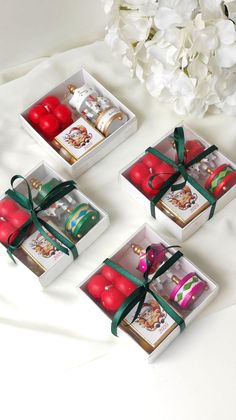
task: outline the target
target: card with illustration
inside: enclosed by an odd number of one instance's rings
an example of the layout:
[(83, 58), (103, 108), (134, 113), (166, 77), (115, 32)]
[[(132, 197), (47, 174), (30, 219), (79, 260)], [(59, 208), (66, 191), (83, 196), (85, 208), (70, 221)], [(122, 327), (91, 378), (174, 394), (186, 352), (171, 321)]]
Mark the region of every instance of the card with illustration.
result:
[(97, 130), (87, 121), (82, 117), (74, 122), (62, 132), (54, 138), (58, 141), (56, 142), (60, 143), (71, 155), (71, 156), (77, 160), (85, 154), (90, 151), (102, 141), (103, 141), (104, 137), (101, 133)]
[[(158, 207), (163, 208), (167, 214), (175, 218), (176, 222), (183, 226), (184, 226), (188, 223), (201, 212), (206, 209), (209, 205), (209, 203), (204, 196), (201, 195), (191, 184), (187, 182), (185, 186), (181, 189), (176, 191), (172, 191), (171, 188), (167, 191), (158, 204)], [(184, 182), (183, 178), (179, 178), (177, 182), (178, 183)]]
[[(36, 231), (26, 239), (23, 243), (21, 247), (27, 255), (28, 255), (40, 266), (43, 271), (50, 269), (53, 265), (57, 263), (63, 255), (63, 253), (57, 250), (57, 248), (48, 241), (42, 236), (40, 232)], [(54, 236), (47, 232), (49, 237), (50, 237), (56, 242), (61, 243), (57, 239), (53, 237)]]
[(126, 328), (129, 327), (129, 332), (146, 350), (150, 352), (162, 342), (174, 329), (177, 325), (173, 319), (168, 315), (150, 293), (147, 293), (144, 303), (140, 312), (137, 319), (132, 323), (137, 307), (137, 305), (133, 308), (125, 318), (123, 324)]

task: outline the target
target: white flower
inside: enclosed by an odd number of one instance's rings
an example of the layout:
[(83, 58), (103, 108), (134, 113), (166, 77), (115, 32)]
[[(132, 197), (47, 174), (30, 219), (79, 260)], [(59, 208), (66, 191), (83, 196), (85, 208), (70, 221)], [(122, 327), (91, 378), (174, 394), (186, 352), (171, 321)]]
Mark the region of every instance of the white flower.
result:
[(118, 25), (117, 24), (113, 24), (115, 25), (111, 26), (107, 34), (106, 35), (105, 39), (109, 46), (110, 46), (112, 50), (116, 51), (117, 54), (122, 56), (123, 55), (126, 53), (129, 47), (128, 46), (121, 38), (120, 35), (120, 30)]
[(220, 41), (220, 45), (216, 52), (216, 57), (221, 67), (227, 67), (225, 68), (232, 67), (236, 62), (236, 37), (235, 26), (232, 21), (226, 20), (221, 20), (216, 23), (217, 34)]
[(205, 53), (209, 54), (209, 53), (217, 48), (219, 44), (219, 41), (217, 35), (217, 30), (215, 26), (211, 25), (208, 26), (200, 30), (195, 30), (194, 29), (192, 38), (193, 42), (193, 52), (196, 53)]
[(157, 7), (157, 1), (155, 0), (127, 0), (121, 3), (124, 8), (126, 7), (129, 9), (139, 10), (140, 14), (144, 15), (145, 16), (153, 16)]
[(202, 16), (205, 21), (215, 20), (220, 18), (225, 15), (224, 14), (223, 9), (222, 0), (199, 0), (199, 3)]
[(126, 21), (122, 28), (122, 33), (125, 38), (129, 42), (133, 43), (134, 42), (145, 41), (147, 38), (151, 27), (152, 21), (151, 19), (147, 18), (138, 18), (129, 15), (129, 17)]
[(224, 2), (227, 9), (228, 15), (231, 20), (235, 23), (236, 21), (236, 1), (234, 0), (225, 0), (225, 2)]
[(145, 85), (150, 94), (161, 101), (172, 103), (176, 112), (181, 114), (202, 115), (208, 111), (223, 111), (236, 116), (236, 31), (235, 27), (236, 9), (236, 0), (125, 0), (121, 1), (105, 0), (105, 6), (113, 20), (106, 36), (106, 40), (114, 51), (120, 55), (124, 63), (129, 69), (131, 74), (136, 76)]
[(154, 20), (155, 24), (158, 29), (165, 29), (171, 26), (183, 26), (185, 22), (192, 18), (193, 13), (197, 6), (197, 0), (159, 0), (155, 18)]

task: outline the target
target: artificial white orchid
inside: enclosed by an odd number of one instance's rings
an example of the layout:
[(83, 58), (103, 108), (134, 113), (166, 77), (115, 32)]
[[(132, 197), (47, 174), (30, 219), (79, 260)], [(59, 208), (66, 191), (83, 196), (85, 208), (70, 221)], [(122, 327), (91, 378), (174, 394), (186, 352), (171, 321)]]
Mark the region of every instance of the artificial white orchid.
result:
[(202, 115), (208, 110), (216, 112), (217, 110), (236, 115), (236, 29), (235, 25), (236, 15), (236, 0), (125, 0), (102, 0), (106, 11), (110, 16), (111, 21), (106, 37), (107, 43), (111, 46), (112, 50), (120, 55), (125, 65), (129, 67), (131, 74), (136, 76), (141, 82), (145, 83), (149, 93), (162, 101), (173, 103), (176, 112), (181, 114)]

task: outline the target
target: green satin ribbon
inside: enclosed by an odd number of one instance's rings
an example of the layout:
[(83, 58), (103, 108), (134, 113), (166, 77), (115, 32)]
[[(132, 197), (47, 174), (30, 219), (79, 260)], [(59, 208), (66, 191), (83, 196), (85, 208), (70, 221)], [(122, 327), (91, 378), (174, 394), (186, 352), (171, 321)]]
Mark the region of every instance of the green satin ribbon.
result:
[(133, 322), (137, 319), (145, 300), (147, 293), (150, 293), (154, 298), (162, 307), (169, 315), (179, 326), (181, 331), (185, 328), (185, 323), (182, 317), (169, 305), (167, 301), (150, 289), (150, 286), (153, 281), (167, 271), (177, 260), (184, 255), (179, 251), (178, 251), (170, 257), (167, 261), (158, 268), (156, 272), (151, 279), (148, 279), (148, 272), (147, 270), (144, 276), (144, 280), (141, 280), (129, 272), (118, 264), (109, 259), (105, 259), (104, 263), (115, 269), (118, 272), (123, 275), (134, 283), (138, 286), (126, 299), (123, 303), (115, 313), (112, 322), (111, 327), (111, 331), (113, 335), (117, 336), (117, 328), (120, 323), (137, 304), (138, 304), (134, 317), (132, 321)]
[[(151, 147), (147, 148), (145, 152), (148, 152), (156, 156), (176, 169), (176, 172), (172, 175), (171, 175), (167, 181), (165, 181), (159, 192), (154, 196), (150, 202), (151, 211), (151, 215), (155, 218), (155, 209), (156, 205), (167, 191), (171, 188), (173, 192), (174, 191), (181, 189), (184, 187), (187, 181), (203, 196), (204, 196), (211, 206), (210, 214), (209, 215), (209, 219), (213, 217), (215, 209), (216, 203), (215, 198), (192, 177), (187, 171), (189, 167), (197, 163), (207, 156), (213, 152), (218, 149), (214, 144), (197, 155), (197, 156), (187, 163), (184, 162), (184, 150), (185, 144), (184, 131), (182, 127), (177, 127), (174, 131), (174, 139), (178, 160), (177, 162), (176, 162), (159, 151)], [(184, 181), (178, 184), (173, 185), (182, 174)], [(153, 176), (149, 179), (152, 179), (156, 176)]]
[[(7, 195), (30, 213), (30, 219), (21, 227), (17, 236), (8, 247), (7, 251), (9, 255), (14, 262), (13, 252), (21, 245), (28, 235), (33, 224), (43, 237), (60, 251), (68, 255), (71, 250), (74, 259), (78, 258), (78, 253), (74, 244), (45, 221), (39, 217), (38, 213), (43, 210), (44, 210), (76, 188), (75, 183), (73, 180), (62, 182), (54, 188), (46, 195), (38, 206), (34, 208), (34, 205), (30, 187), (26, 179), (20, 175), (14, 175), (11, 180), (11, 185), (12, 189), (8, 189), (5, 193)], [(14, 188), (14, 182), (18, 179), (23, 179), (26, 184), (28, 196), (25, 196)], [(47, 233), (45, 229), (61, 242), (60, 244), (51, 238)]]

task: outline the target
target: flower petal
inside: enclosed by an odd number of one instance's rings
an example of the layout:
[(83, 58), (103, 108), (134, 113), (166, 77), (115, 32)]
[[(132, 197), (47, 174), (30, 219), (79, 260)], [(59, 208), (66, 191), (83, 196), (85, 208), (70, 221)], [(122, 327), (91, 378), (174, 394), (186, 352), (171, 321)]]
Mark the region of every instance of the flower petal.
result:
[(216, 59), (219, 65), (224, 68), (228, 68), (231, 67), (236, 64), (236, 43), (235, 43), (231, 45), (223, 45), (219, 47), (216, 51)]
[(232, 21), (228, 20), (224, 20), (222, 19), (216, 23), (216, 25), (218, 36), (220, 39), (221, 43), (228, 45), (233, 43), (236, 39), (236, 35), (235, 26)]

